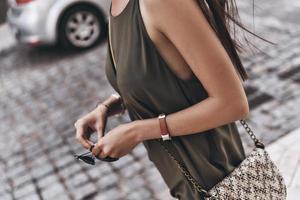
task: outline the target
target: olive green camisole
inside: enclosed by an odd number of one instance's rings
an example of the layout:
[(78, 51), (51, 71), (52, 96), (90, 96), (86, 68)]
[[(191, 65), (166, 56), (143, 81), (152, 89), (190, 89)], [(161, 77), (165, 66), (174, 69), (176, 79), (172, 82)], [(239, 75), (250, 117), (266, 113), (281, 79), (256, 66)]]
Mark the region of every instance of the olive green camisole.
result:
[[(121, 96), (128, 111), (128, 115), (132, 121), (142, 118), (144, 119), (157, 117), (160, 113), (164, 113), (168, 114), (179, 111), (199, 102), (208, 97), (208, 93), (194, 74), (191, 79), (184, 80), (178, 77), (167, 64), (150, 38), (144, 25), (139, 5), (139, 0), (130, 0), (123, 11), (118, 16), (112, 16), (110, 11), (112, 37), (111, 38), (116, 64), (116, 72), (113, 66), (113, 62), (108, 47), (105, 68), (106, 77), (112, 86)], [(245, 159), (245, 154), (241, 139), (235, 121), (228, 124), (191, 135), (172, 137), (173, 145), (178, 152), (179, 158), (185, 165), (193, 177), (200, 183), (202, 187), (208, 190), (227, 175)], [(197, 191), (193, 190), (191, 185), (177, 167), (175, 163), (169, 156), (156, 139), (143, 141), (148, 154), (149, 159), (154, 163), (168, 187), (171, 195), (176, 198), (184, 200), (202, 199)]]

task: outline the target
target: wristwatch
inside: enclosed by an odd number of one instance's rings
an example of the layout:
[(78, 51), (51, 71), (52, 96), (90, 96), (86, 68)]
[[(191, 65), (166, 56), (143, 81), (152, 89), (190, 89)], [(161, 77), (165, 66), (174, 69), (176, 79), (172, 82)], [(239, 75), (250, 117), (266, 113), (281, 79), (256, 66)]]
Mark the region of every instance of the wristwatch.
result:
[(171, 140), (171, 139), (167, 125), (166, 120), (166, 115), (165, 113), (161, 113), (160, 115), (159, 113), (158, 119), (160, 127), (162, 140), (164, 141), (167, 140)]

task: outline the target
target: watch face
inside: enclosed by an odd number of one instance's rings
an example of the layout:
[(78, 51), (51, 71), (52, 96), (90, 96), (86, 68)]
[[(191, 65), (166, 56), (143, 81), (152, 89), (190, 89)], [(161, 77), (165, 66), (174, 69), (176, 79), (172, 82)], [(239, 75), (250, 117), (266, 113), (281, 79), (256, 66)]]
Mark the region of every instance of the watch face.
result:
[(161, 118), (165, 117), (165, 114), (161, 114), (160, 113), (159, 118)]
[(171, 138), (169, 134), (166, 134), (162, 135), (162, 137), (163, 141), (167, 140), (171, 140)]

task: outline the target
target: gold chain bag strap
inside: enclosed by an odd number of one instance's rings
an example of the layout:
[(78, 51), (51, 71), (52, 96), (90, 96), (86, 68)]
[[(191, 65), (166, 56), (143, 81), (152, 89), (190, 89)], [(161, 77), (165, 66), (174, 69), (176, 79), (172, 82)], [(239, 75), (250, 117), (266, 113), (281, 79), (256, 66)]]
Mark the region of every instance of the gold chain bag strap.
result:
[[(286, 199), (287, 191), (284, 180), (279, 170), (268, 154), (263, 143), (258, 140), (248, 125), (245, 120), (241, 119), (240, 122), (255, 144), (255, 147), (251, 153), (229, 174), (221, 181), (216, 184), (208, 191), (206, 190), (194, 179), (185, 166), (184, 163), (179, 161), (166, 146), (165, 142), (172, 142), (172, 140), (164, 141), (161, 138), (157, 139), (163, 147), (167, 153), (172, 159), (186, 178), (199, 193), (207, 200), (211, 200), (215, 199), (222, 200), (260, 199), (267, 200), (282, 200)], [(111, 27), (110, 16), (109, 19), (109, 42), (110, 54), (112, 58), (114, 67), (116, 73), (116, 63), (113, 52), (111, 38)], [(136, 114), (142, 119), (142, 118), (137, 112)]]

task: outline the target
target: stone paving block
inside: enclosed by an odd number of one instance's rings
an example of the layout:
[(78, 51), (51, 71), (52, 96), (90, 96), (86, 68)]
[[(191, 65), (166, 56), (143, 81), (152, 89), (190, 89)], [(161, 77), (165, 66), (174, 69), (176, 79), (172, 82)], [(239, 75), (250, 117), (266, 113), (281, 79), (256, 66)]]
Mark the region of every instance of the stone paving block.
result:
[(43, 190), (43, 189), (48, 187), (49, 186), (53, 184), (57, 184), (58, 180), (59, 181), (57, 176), (53, 176), (53, 174), (49, 174), (49, 175), (38, 180), (37, 179), (37, 184), (39, 188)]
[(75, 136), (71, 137), (66, 138), (67, 143), (68, 143), (72, 153), (77, 154), (83, 153), (86, 152), (86, 148), (85, 150), (82, 146), (81, 147), (78, 143), (75, 138)]
[(71, 176), (76, 175), (74, 174), (79, 173), (82, 169), (82, 167), (77, 163), (73, 164), (75, 165), (71, 165), (66, 168), (60, 169), (59, 172), (60, 176), (64, 178), (66, 180)]
[(73, 198), (69, 196), (65, 193), (67, 192), (61, 192), (63, 193), (59, 193), (55, 195), (52, 199), (59, 200), (70, 200)]
[(21, 174), (17, 176), (13, 177), (13, 183), (14, 187), (22, 187), (27, 184), (31, 182), (32, 180), (32, 178), (30, 174), (28, 173), (23, 173), (25, 174)]
[(13, 200), (13, 197), (11, 195), (7, 194), (3, 193), (5, 194), (0, 194), (0, 199), (3, 200)]
[(7, 183), (3, 173), (0, 173), (1, 177), (0, 178), (0, 184), (1, 182), (0, 187), (0, 195), (4, 193), (7, 193), (5, 192), (11, 188), (7, 185)]
[(117, 187), (118, 184), (120, 180), (119, 176), (114, 173), (110, 173), (112, 174), (107, 174), (100, 177), (97, 181), (97, 185), (98, 187), (101, 191), (111, 187)]
[(149, 169), (155, 167), (152, 161), (150, 161), (147, 154), (144, 155), (144, 156), (139, 159), (139, 162), (146, 168), (144, 169), (148, 169), (149, 167)]
[(98, 188), (97, 189), (95, 185), (91, 183), (86, 183), (88, 184), (82, 185), (81, 186), (76, 188), (76, 190), (74, 190), (74, 192), (75, 200), (87, 199), (91, 199), (91, 197), (97, 194), (99, 189)]
[(167, 186), (162, 177), (156, 168), (153, 167), (148, 170), (144, 172), (146, 179), (148, 183), (147, 184), (151, 187), (153, 191), (161, 192), (165, 190), (168, 190)]
[(71, 165), (76, 162), (78, 161), (74, 158), (74, 156), (70, 154), (67, 154), (65, 155), (60, 156), (54, 160), (55, 164), (56, 167), (59, 168), (63, 168)]
[(109, 189), (102, 191), (101, 191), (92, 199), (95, 200), (122, 200), (126, 199), (126, 195), (121, 193), (117, 188), (109, 188)]
[(43, 148), (42, 150), (41, 145), (38, 141), (34, 141), (29, 143), (28, 142), (28, 146), (26, 143), (24, 150), (24, 154), (25, 153), (27, 159), (32, 160), (30, 159), (35, 159), (40, 156), (43, 157), (41, 154), (43, 154)]
[(150, 200), (152, 199), (150, 191), (149, 191), (144, 188), (140, 188), (133, 190), (133, 192), (129, 193), (128, 197), (127, 198), (131, 200), (139, 200), (141, 199), (148, 200), (146, 199)]
[(55, 132), (54, 128), (50, 127), (49, 124), (45, 125), (43, 124), (40, 128), (42, 129), (42, 133), (41, 131), (42, 137), (40, 139), (43, 144), (46, 144), (46, 142), (50, 142), (51, 143), (47, 145), (43, 145), (42, 148), (45, 150), (54, 146), (56, 146), (62, 143), (62, 139), (58, 137), (58, 136)]
[(111, 163), (105, 162), (103, 162), (99, 161), (98, 163), (100, 171), (101, 171), (101, 174), (106, 174), (113, 173), (113, 169), (111, 165)]
[(39, 166), (35, 166), (33, 163), (32, 168), (30, 171), (31, 175), (31, 176), (35, 178), (35, 179), (39, 179), (49, 174), (54, 172), (54, 168), (53, 165), (52, 165), (48, 162)]
[(43, 199), (47, 200), (51, 200), (56, 199), (54, 198), (58, 195), (56, 194), (63, 193), (65, 191), (64, 187), (59, 183), (57, 182), (55, 182), (49, 185), (49, 186), (42, 190), (41, 191), (41, 192)]
[(143, 144), (141, 144), (137, 145), (132, 151), (132, 154), (138, 157), (139, 158), (143, 157), (147, 153), (145, 147), (144, 148)]
[(133, 159), (131, 155), (130, 154), (125, 156), (124, 156), (120, 158), (117, 161), (110, 163), (112, 166), (117, 168), (120, 169), (126, 166), (134, 164), (133, 163)]
[(14, 167), (16, 168), (11, 168), (6, 171), (6, 175), (8, 178), (12, 178), (20, 175), (23, 174), (27, 173), (27, 169), (24, 165), (20, 165), (18, 166)]
[(65, 145), (60, 145), (55, 147), (50, 150), (49, 149), (49, 154), (48, 154), (50, 159), (55, 160), (59, 160), (68, 155), (70, 155), (70, 147), (69, 147)]
[(143, 180), (140, 176), (136, 176), (129, 179), (125, 179), (124, 184), (120, 185), (120, 190), (129, 194), (131, 190), (132, 191), (136, 191), (140, 189), (140, 188), (144, 188), (145, 186), (145, 180)]
[(77, 172), (77, 173), (67, 179), (66, 180), (66, 185), (70, 188), (77, 188), (79, 186), (83, 185), (89, 181), (88, 177), (87, 176), (87, 175), (82, 172)]
[(142, 167), (141, 163), (137, 162), (134, 162), (129, 165), (127, 165), (127, 166), (120, 169), (120, 173), (125, 177), (129, 179), (130, 177), (134, 176), (139, 173), (139, 171), (143, 169), (143, 165)]
[(29, 195), (36, 192), (34, 184), (32, 182), (30, 183), (29, 183), (25, 185), (22, 187), (18, 188), (14, 188), (14, 196), (17, 200), (18, 199), (24, 196)]
[(15, 167), (19, 165), (22, 165), (24, 161), (24, 159), (23, 155), (19, 154), (15, 154), (15, 155), (10, 157), (10, 158), (6, 160), (6, 164), (8, 168), (13, 167)]
[(29, 194), (31, 195), (27, 195), (19, 198), (18, 200), (40, 200), (39, 196), (35, 194)]
[(103, 176), (108, 173), (112, 173), (112, 171), (110, 168), (108, 171), (106, 170), (102, 167), (104, 165), (100, 165), (100, 166), (88, 168), (87, 167), (86, 172), (90, 178), (91, 177), (94, 181), (95, 179), (95, 181), (100, 179)]

